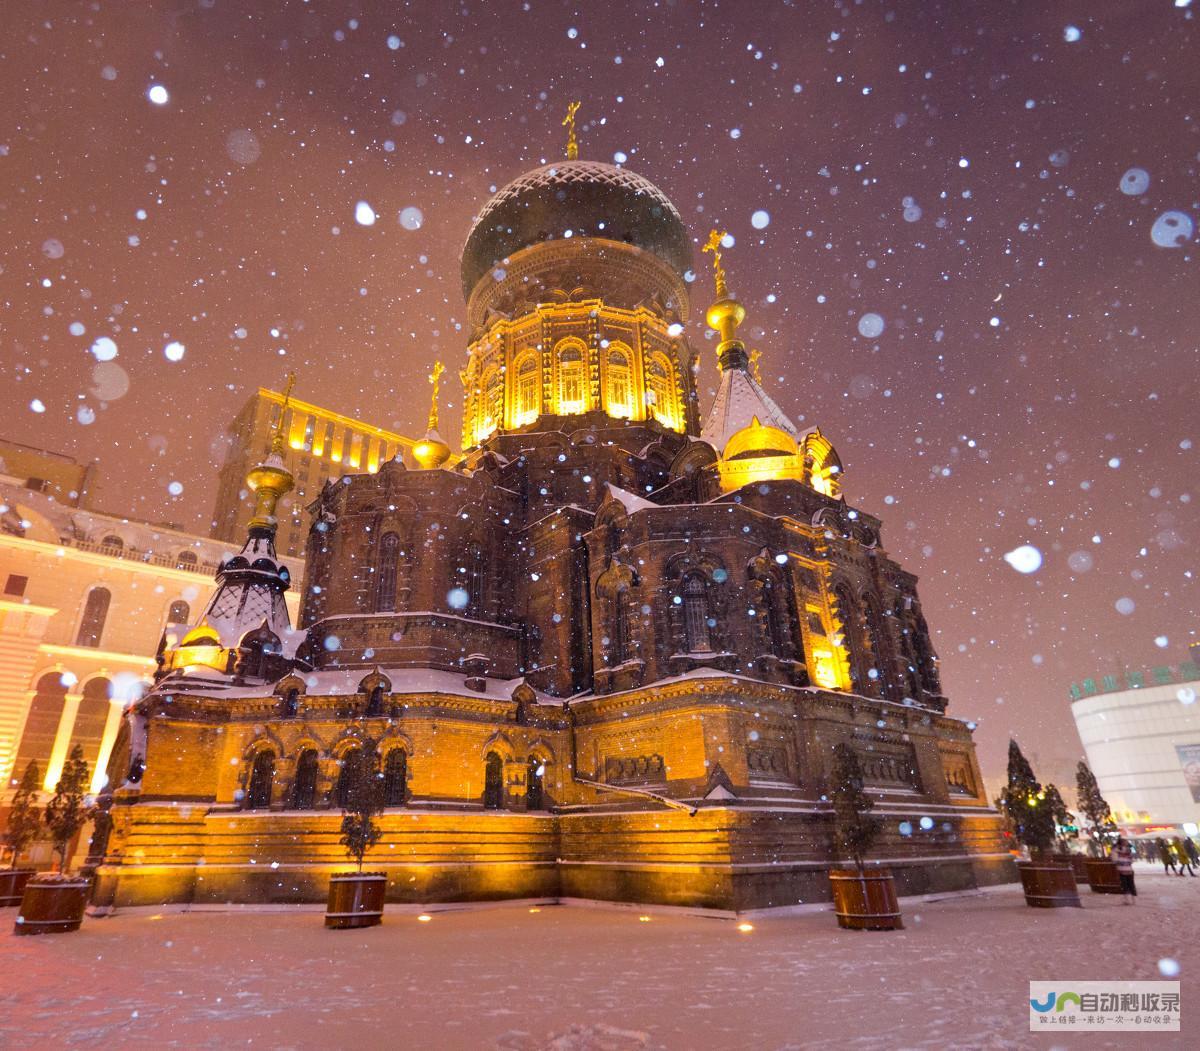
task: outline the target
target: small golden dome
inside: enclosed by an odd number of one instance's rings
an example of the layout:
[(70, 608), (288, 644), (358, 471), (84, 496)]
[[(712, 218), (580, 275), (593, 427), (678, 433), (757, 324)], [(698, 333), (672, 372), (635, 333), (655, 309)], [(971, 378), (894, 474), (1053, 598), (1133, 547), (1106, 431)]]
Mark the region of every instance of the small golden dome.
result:
[(717, 300), (709, 306), (706, 316), (707, 323), (713, 329), (721, 333), (723, 338), (733, 338), (725, 335), (727, 324), (731, 333), (745, 320), (746, 312), (744, 306), (732, 297), (726, 296)]
[(428, 470), (440, 468), (451, 458), (452, 451), (436, 431), (428, 431), (422, 440), (415, 445), (412, 450), (414, 458), (422, 469)]

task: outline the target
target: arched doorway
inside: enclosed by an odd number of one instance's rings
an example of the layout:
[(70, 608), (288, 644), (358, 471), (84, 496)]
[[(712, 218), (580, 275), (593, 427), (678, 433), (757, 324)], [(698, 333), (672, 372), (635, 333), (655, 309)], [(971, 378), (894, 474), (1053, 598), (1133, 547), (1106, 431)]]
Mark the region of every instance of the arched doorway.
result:
[(263, 750), (256, 754), (253, 761), (246, 798), (247, 809), (257, 810), (270, 808), (274, 778), (275, 754), (269, 750)]
[(528, 761), (527, 778), (527, 795), (526, 806), (527, 810), (539, 811), (545, 809), (544, 779), (545, 769), (544, 761), (535, 756), (530, 756)]
[(107, 678), (91, 679), (85, 686), (73, 725), (68, 753), (76, 744), (82, 748), (84, 760), (88, 763), (89, 770), (94, 771), (99, 754), (111, 704), (112, 684)]
[(390, 807), (403, 806), (407, 800), (407, 755), (403, 748), (396, 747), (389, 752), (385, 763), (384, 776), (385, 805)]
[(345, 809), (350, 802), (356, 786), (363, 775), (364, 762), (361, 748), (353, 747), (344, 754), (341, 761), (341, 769), (338, 780), (336, 792), (336, 798), (338, 806)]
[(15, 762), (12, 769), (12, 776), (19, 779), (29, 762), (36, 761), (43, 775), (52, 751), (68, 690), (62, 672), (51, 672), (41, 677), (36, 684), (34, 697), (28, 711)]
[(316, 749), (309, 748), (302, 751), (297, 761), (292, 796), (292, 809), (307, 810), (314, 808), (318, 776), (318, 754)]
[(503, 762), (500, 756), (494, 752), (488, 752), (485, 761), (485, 779), (483, 803), (486, 809), (500, 809), (503, 804)]

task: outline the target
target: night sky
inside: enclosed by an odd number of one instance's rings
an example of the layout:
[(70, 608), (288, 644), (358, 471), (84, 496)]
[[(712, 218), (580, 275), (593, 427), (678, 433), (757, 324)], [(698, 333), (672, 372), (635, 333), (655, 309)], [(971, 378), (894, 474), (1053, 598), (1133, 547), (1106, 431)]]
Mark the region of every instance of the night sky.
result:
[[(1008, 736), (1015, 733), (1044, 778), (1060, 778), (1081, 752), (1066, 698), (1070, 680), (1181, 659), (1196, 636), (1200, 251), (1188, 228), (1200, 221), (1200, 44), (1195, 11), (1172, 0), (604, 4), (176, 1), (147, 3), (7, 1), (0, 35), (0, 435), (102, 463), (101, 507), (206, 532), (225, 426), (252, 390), (298, 370), (297, 396), (406, 434), (423, 430), (431, 361), (448, 363), (443, 433), (457, 437), (465, 337), (458, 260), (472, 218), (493, 191), (529, 168), (563, 155), (565, 102), (581, 98), (581, 157), (626, 163), (672, 197), (698, 243), (719, 223), (737, 242), (724, 256), (732, 285), (750, 311), (742, 334), (761, 351), (767, 388), (797, 422), (820, 425), (843, 456), (847, 499), (883, 518), (886, 549), (917, 575), (954, 715), (975, 720), (986, 775), (1000, 775)], [(703, 345), (709, 275), (698, 276), (689, 338)], [(1003, 558), (1023, 544), (1038, 548), (1043, 565), (1024, 575)], [(706, 343), (700, 379), (704, 408), (716, 384), (715, 357)], [(370, 227), (355, 221), (359, 201), (378, 216)]]

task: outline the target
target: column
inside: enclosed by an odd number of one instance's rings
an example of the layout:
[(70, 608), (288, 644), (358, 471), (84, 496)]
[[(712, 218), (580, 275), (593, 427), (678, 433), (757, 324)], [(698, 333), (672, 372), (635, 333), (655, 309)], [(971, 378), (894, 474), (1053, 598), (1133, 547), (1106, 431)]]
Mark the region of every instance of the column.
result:
[(125, 708), (125, 701), (119, 698), (111, 698), (95, 768), (92, 775), (91, 788), (92, 793), (98, 793), (106, 786), (106, 772)]
[(48, 763), (43, 785), (46, 790), (53, 791), (61, 775), (66, 760), (72, 732), (79, 706), (82, 700), (82, 694), (77, 692), (67, 694), (57, 730), (54, 743)]

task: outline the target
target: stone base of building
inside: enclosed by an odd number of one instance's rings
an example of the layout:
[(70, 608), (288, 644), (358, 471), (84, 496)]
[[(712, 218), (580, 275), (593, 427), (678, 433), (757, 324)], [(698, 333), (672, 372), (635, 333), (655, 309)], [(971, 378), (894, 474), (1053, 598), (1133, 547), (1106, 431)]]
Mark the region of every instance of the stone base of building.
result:
[[(399, 903), (469, 902), (527, 898), (566, 898), (739, 911), (830, 901), (828, 870), (842, 864), (828, 854), (828, 814), (797, 809), (760, 810), (721, 806), (700, 808), (694, 815), (675, 810), (637, 810), (536, 815), (483, 812), (389, 811), (382, 819), (384, 837), (368, 858), (369, 868), (388, 874), (387, 901)], [(127, 813), (123, 855), (110, 858), (97, 872), (93, 905), (108, 909), (152, 905), (324, 903), (331, 874), (347, 869), (338, 838), (338, 812), (219, 812), (142, 804)], [(922, 836), (884, 834), (876, 862), (892, 870), (900, 896), (955, 891), (1017, 880), (1016, 870), (1002, 844), (998, 817), (980, 807), (971, 812), (938, 814), (939, 831)]]

